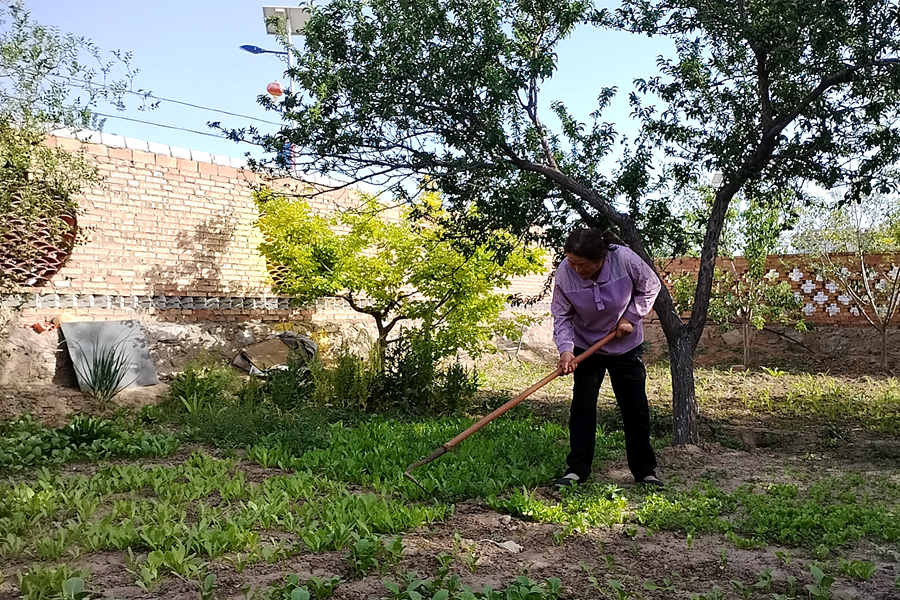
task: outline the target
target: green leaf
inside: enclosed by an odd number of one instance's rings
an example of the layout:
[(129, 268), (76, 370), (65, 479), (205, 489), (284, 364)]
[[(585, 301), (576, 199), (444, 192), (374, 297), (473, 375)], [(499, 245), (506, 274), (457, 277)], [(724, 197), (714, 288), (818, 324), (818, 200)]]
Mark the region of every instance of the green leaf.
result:
[(292, 591), (290, 596), (290, 600), (310, 600), (310, 592), (305, 588), (297, 588)]

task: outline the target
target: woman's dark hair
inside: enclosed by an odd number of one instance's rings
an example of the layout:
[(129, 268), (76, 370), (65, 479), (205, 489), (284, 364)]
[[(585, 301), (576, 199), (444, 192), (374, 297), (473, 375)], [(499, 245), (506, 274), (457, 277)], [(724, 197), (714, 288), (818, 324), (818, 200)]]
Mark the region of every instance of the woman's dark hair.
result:
[(609, 230), (603, 231), (591, 228), (580, 228), (572, 231), (565, 242), (563, 249), (566, 254), (570, 254), (593, 261), (599, 261), (605, 258), (610, 250), (614, 251), (613, 245), (625, 245), (618, 237)]

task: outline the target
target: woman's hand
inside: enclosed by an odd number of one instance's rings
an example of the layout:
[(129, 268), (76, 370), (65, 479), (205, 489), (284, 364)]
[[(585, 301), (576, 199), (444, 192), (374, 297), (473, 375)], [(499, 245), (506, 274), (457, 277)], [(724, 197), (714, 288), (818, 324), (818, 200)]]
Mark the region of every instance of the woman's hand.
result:
[(568, 351), (561, 353), (557, 368), (562, 375), (568, 374), (573, 372), (578, 365), (574, 362), (575, 357), (573, 353)]
[(615, 338), (621, 338), (631, 334), (633, 332), (634, 328), (633, 324), (623, 317), (619, 321), (616, 326), (615, 331)]

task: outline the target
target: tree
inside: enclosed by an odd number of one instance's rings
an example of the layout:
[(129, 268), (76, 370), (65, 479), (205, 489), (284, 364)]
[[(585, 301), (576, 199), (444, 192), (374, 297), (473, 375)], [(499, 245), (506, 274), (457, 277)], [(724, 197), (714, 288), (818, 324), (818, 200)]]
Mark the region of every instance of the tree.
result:
[(133, 80), (138, 71), (131, 67), (131, 54), (113, 50), (106, 59), (100, 48), (88, 39), (42, 25), (33, 20), (21, 0), (0, 0), (0, 116), (18, 126), (27, 126), (42, 130), (66, 127), (77, 129), (89, 127), (99, 128), (103, 122), (94, 115), (94, 109), (102, 102), (122, 111), (125, 107), (124, 95), (133, 91)]
[[(92, 111), (101, 101), (123, 109), (123, 97), (135, 73), (130, 67), (130, 55), (115, 52), (111, 60), (103, 60), (99, 49), (88, 40), (40, 25), (31, 19), (22, 2), (0, 2), (0, 160), (0, 284), (0, 292), (8, 293), (23, 285), (40, 285), (52, 276), (52, 270), (41, 266), (40, 258), (48, 252), (69, 252), (77, 236), (75, 197), (85, 185), (99, 180), (99, 172), (80, 155), (48, 147), (44, 143), (47, 133), (64, 126), (76, 129), (90, 125), (100, 126)], [(121, 80), (110, 80), (115, 66), (123, 66), (126, 74)], [(96, 69), (89, 66), (92, 60), (97, 64)]]
[[(777, 251), (783, 233), (793, 227), (797, 219), (796, 212), (790, 209), (792, 194), (783, 192), (766, 197), (751, 197), (732, 207), (723, 230), (723, 251), (726, 267), (716, 267), (710, 297), (709, 318), (724, 328), (736, 323), (742, 333), (743, 365), (750, 367), (751, 329), (761, 330), (767, 322), (792, 323), (799, 330), (805, 330), (806, 326), (800, 309), (802, 304), (795, 296), (788, 282), (776, 282), (768, 273), (766, 266), (768, 256)], [(691, 304), (696, 294), (696, 279), (688, 273), (673, 281), (674, 297), (677, 309), (682, 312), (691, 310)], [(746, 269), (739, 273), (734, 255), (742, 256), (747, 264)], [(708, 198), (710, 205), (714, 198)]]
[[(801, 181), (814, 181), (829, 189), (846, 180), (845, 164), (856, 158), (861, 174), (850, 190), (855, 194), (884, 183), (878, 172), (898, 159), (900, 135), (894, 125), (900, 87), (898, 5), (890, 0), (833, 0), (811, 3), (801, 0), (624, 0), (614, 16), (596, 9), (586, 0), (336, 0), (314, 10), (305, 31), (306, 47), (289, 73), (300, 91), (278, 103), (262, 98), (264, 105), (281, 113), (286, 122), (278, 134), (262, 135), (250, 128), (230, 131), (232, 138), (251, 140), (274, 152), (290, 142), (299, 170), (346, 175), (352, 181), (367, 180), (403, 191), (408, 178), (428, 177), (471, 231), (494, 228), (545, 236), (548, 244), (558, 244), (574, 214), (589, 224), (612, 224), (633, 250), (652, 266), (651, 252), (668, 247), (674, 255), (684, 248), (685, 232), (668, 199), (666, 181), (674, 194), (714, 170), (723, 174), (704, 226), (698, 282), (690, 320), (683, 322), (668, 291), (660, 293), (655, 307), (668, 341), (673, 385), (674, 444), (697, 443), (697, 406), (693, 376), (693, 354), (707, 320), (719, 240), (731, 200), (747, 185), (803, 191)], [(677, 56), (658, 60), (661, 75), (640, 80), (630, 97), (644, 135), (625, 150), (614, 173), (604, 174), (601, 167), (616, 139), (612, 125), (602, 122), (602, 113), (615, 91), (601, 86), (591, 124), (582, 123), (559, 101), (549, 105), (558, 130), (553, 132), (542, 119), (540, 87), (556, 71), (556, 45), (581, 23), (604, 24), (642, 35), (665, 35), (675, 40)], [(665, 159), (662, 181), (651, 168), (658, 155)], [(644, 103), (649, 95), (663, 103), (662, 110)]]
[(428, 334), (445, 356), (460, 348), (477, 352), (495, 330), (507, 296), (498, 290), (510, 285), (510, 278), (540, 272), (544, 269), (545, 251), (519, 246), (518, 250), (501, 255), (497, 249), (512, 243), (509, 235), (499, 232), (464, 256), (445, 237), (445, 230), (434, 221), (443, 213), (435, 193), (428, 193), (413, 207), (405, 210), (397, 222), (381, 219), (384, 207), (369, 196), (358, 209), (341, 211), (336, 217), (317, 216), (303, 199), (292, 199), (265, 189), (255, 194), (261, 215), (257, 223), (265, 239), (259, 249), (271, 266), (276, 292), (291, 295), (298, 303), (307, 303), (325, 296), (339, 296), (354, 310), (374, 318), (378, 333), (377, 344), (383, 359), (389, 337), (399, 323), (412, 320)]
[(896, 315), (900, 304), (900, 205), (895, 197), (874, 194), (857, 203), (845, 204), (828, 213), (824, 219), (814, 218), (808, 220), (794, 238), (794, 246), (813, 257), (813, 265), (822, 276), (835, 282), (840, 290), (854, 303), (854, 307), (879, 334), (881, 368), (887, 369), (887, 331)]

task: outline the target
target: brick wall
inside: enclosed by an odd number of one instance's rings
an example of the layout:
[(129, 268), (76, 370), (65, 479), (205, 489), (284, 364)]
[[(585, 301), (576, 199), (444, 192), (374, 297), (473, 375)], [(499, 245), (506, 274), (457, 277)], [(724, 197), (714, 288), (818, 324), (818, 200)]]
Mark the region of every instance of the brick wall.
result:
[[(262, 238), (253, 224), (257, 214), (251, 194), (253, 185), (262, 182), (257, 175), (244, 169), (242, 160), (103, 134), (90, 134), (83, 142), (71, 137), (50, 137), (47, 145), (85, 153), (86, 158), (97, 165), (104, 180), (98, 185), (85, 191), (79, 199), (78, 223), (85, 233), (60, 271), (45, 286), (25, 289), (23, 321), (47, 319), (64, 310), (83, 320), (133, 318), (176, 321), (218, 321), (311, 319), (318, 308), (319, 317), (351, 318), (350, 311), (336, 309), (335, 303), (324, 300), (305, 310), (291, 309), (287, 298), (276, 297), (271, 288), (265, 262), (256, 249)], [(309, 201), (315, 211), (326, 214), (358, 202), (359, 192), (348, 190), (325, 192)], [(289, 180), (269, 183), (290, 193), (299, 184)], [(387, 218), (396, 218), (396, 209)], [(19, 299), (8, 299), (10, 306)]]

